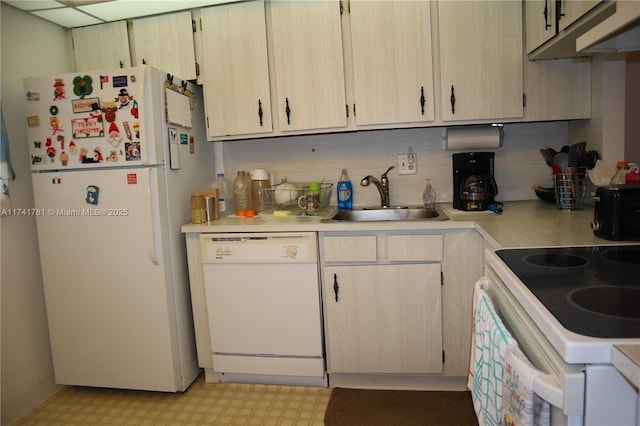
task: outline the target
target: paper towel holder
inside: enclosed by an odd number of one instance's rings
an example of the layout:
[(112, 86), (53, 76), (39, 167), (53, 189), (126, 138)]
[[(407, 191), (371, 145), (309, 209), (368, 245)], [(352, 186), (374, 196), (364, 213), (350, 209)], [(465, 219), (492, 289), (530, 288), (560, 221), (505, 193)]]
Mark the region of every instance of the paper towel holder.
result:
[(495, 123), (494, 124), (447, 127), (443, 128), (442, 139), (443, 149), (449, 151), (459, 151), (478, 150), (497, 149), (502, 147), (504, 139), (504, 125)]

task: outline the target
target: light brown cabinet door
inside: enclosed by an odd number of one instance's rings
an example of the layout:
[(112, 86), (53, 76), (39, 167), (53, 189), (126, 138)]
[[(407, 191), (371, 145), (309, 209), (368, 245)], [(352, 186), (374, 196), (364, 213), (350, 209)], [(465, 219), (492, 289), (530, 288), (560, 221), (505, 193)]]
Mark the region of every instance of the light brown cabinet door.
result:
[(131, 67), (130, 51), (127, 24), (125, 20), (104, 24), (75, 28), (71, 29), (73, 44), (73, 49), (76, 71), (91, 71), (127, 67)]
[(388, 265), (328, 266), (323, 267), (323, 282), (328, 371), (334, 373), (442, 373), (442, 317), (440, 271), (440, 264), (414, 264)]
[(439, 17), (441, 90), (442, 102), (442, 121), (516, 118), (523, 117), (523, 46), (522, 3), (517, 1), (438, 1)]
[(269, 54), (272, 60), (275, 77), (275, 98), (274, 106), (277, 110), (277, 121), (280, 132), (346, 127), (347, 121), (345, 108), (346, 102), (341, 28), (340, 7), (338, 1), (274, 1), (268, 3), (268, 13), (270, 17), (271, 47)]
[(350, 18), (356, 113), (355, 120), (358, 125), (389, 124), (433, 121), (434, 117), (434, 105), (430, 1), (351, 1), (350, 6)]
[(266, 36), (264, 1), (250, 1), (248, 2), (234, 3), (201, 9), (203, 59), (204, 71), (203, 83), (207, 121), (207, 136), (209, 140), (230, 135), (247, 135), (272, 132), (271, 103)]

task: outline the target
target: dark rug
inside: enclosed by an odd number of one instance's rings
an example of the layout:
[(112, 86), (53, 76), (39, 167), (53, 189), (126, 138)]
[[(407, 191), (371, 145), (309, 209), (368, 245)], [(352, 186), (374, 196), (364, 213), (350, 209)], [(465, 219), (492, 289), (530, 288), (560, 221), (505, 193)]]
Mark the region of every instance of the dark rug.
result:
[(430, 426), (441, 425), (474, 426), (478, 424), (469, 391), (415, 391), (393, 390), (373, 390), (333, 388), (324, 419), (325, 426), (406, 426), (418, 425)]

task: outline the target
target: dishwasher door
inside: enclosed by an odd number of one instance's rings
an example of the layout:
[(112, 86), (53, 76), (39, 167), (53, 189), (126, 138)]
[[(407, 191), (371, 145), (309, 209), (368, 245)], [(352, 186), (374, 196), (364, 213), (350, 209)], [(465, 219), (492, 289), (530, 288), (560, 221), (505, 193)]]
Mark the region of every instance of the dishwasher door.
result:
[(221, 373), (254, 374), (323, 377), (325, 373), (323, 354), (320, 291), (317, 257), (317, 239), (315, 233), (280, 233), (276, 234), (221, 234), (203, 236), (203, 268), (214, 371)]

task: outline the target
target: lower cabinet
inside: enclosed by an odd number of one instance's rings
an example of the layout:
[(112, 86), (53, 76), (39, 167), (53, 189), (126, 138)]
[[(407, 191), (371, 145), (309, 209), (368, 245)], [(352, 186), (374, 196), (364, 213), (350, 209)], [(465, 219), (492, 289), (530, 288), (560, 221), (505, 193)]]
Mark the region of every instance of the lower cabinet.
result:
[(328, 373), (442, 373), (442, 326), (440, 264), (393, 264), (389, 265), (367, 265), (327, 266), (323, 268), (323, 283), (325, 315), (326, 343), (328, 350)]
[(444, 377), (464, 377), (468, 374), (472, 321), (472, 299), (474, 283), (482, 274), (483, 239), (474, 228), (454, 230), (418, 230), (333, 232), (319, 232), (326, 356), (328, 373), (339, 376), (374, 375), (421, 376), (425, 378)]
[(441, 265), (443, 249), (443, 236), (438, 234), (409, 235), (386, 232), (374, 232), (346, 235), (328, 233), (321, 239), (323, 296), (328, 373), (400, 373), (404, 374), (439, 373), (443, 372), (442, 305)]

